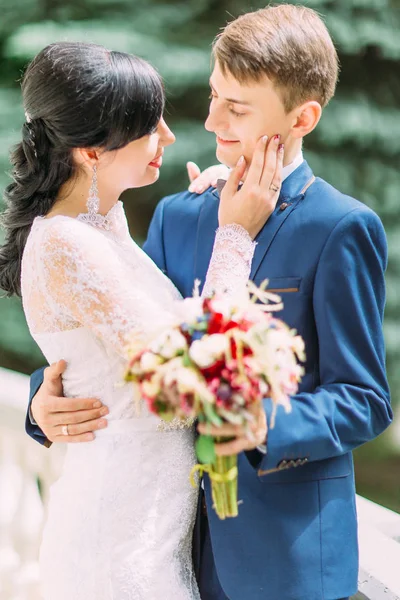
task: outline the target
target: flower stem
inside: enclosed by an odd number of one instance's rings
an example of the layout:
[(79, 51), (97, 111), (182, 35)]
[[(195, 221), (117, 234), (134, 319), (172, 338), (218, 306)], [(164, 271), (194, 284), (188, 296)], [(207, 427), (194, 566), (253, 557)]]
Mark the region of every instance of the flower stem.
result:
[[(232, 476), (232, 469), (237, 468), (237, 454), (230, 456), (217, 456), (212, 466), (214, 472), (218, 477), (213, 478), (211, 473), (211, 480), (213, 497), (215, 509), (220, 519), (224, 519), (230, 517), (235, 517), (238, 515), (237, 492), (238, 487), (237, 482), (237, 475)], [(228, 441), (223, 438), (216, 438), (217, 442)], [(224, 482), (219, 480), (225, 478)]]

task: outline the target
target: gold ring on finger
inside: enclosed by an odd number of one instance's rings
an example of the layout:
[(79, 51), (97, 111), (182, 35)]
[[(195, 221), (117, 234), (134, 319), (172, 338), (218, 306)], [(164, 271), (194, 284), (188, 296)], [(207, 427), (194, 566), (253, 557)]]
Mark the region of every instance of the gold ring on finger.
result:
[(66, 436), (70, 435), (69, 434), (68, 427), (68, 425), (62, 425), (61, 430), (62, 430), (62, 434)]
[(279, 186), (278, 188), (275, 184), (271, 183), (270, 188), (272, 191), (277, 192), (279, 191)]

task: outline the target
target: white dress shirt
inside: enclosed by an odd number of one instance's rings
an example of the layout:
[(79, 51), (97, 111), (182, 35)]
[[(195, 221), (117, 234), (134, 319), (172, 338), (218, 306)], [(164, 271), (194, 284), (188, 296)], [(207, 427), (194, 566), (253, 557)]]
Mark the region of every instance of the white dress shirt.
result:
[(302, 164), (303, 160), (304, 160), (302, 151), (300, 151), (300, 152), (293, 161), (289, 164), (283, 167), (282, 177), (282, 181), (283, 181), (287, 178)]

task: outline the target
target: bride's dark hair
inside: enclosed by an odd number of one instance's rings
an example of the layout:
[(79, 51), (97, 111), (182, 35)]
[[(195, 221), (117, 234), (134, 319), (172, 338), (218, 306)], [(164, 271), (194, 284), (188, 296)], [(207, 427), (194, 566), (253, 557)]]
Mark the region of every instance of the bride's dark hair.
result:
[(129, 143), (155, 131), (164, 109), (164, 93), (161, 78), (152, 66), (140, 58), (124, 53), (107, 50), (101, 46), (85, 43), (63, 42), (49, 45), (37, 55), (29, 65), (23, 78), (22, 89), (26, 121), (22, 127), (22, 140), (11, 152), (12, 174), (13, 181), (6, 188), (4, 196), (7, 208), (0, 219), (5, 230), (5, 243), (0, 248), (0, 287), (9, 295), (21, 295), (20, 277), (22, 256), (34, 217), (46, 215), (55, 203), (59, 189), (75, 174), (75, 167), (72, 157), (72, 148), (101, 147), (108, 151), (120, 149)]

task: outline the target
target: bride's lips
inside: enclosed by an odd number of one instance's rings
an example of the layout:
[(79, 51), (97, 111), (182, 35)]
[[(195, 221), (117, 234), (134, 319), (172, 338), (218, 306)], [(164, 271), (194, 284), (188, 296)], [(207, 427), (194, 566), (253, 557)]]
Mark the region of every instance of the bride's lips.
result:
[(163, 159), (162, 158), (162, 154), (157, 157), (151, 162), (148, 165), (158, 169), (161, 168)]
[(230, 146), (239, 143), (239, 141), (238, 140), (234, 141), (230, 140), (226, 140), (216, 135), (216, 139), (218, 144), (224, 146)]

